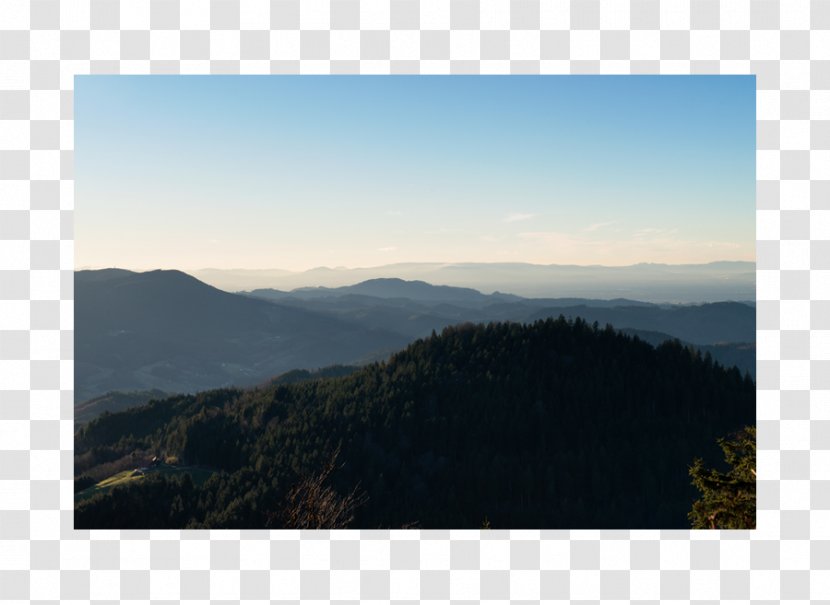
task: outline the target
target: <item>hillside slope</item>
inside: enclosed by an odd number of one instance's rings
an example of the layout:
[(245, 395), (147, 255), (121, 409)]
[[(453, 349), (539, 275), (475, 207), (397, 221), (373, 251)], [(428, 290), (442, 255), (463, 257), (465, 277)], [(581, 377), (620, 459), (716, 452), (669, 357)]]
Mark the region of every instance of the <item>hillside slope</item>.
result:
[[(460, 325), (414, 343), (385, 362), (372, 364), (346, 376), (272, 385), (252, 390), (227, 390), (171, 399), (94, 420), (76, 434), (76, 472), (95, 472), (97, 462), (156, 452), (219, 471), (201, 487), (161, 481), (128, 487), (88, 500), (76, 508), (76, 527), (262, 527), (276, 524), (274, 514), (294, 484), (320, 471), (333, 452), (339, 451), (338, 465), (330, 481), (339, 494), (364, 491), (368, 499), (357, 511), (353, 527), (479, 528), (486, 517), (493, 527), (580, 528), (685, 528), (694, 493), (687, 472), (694, 457), (717, 460), (716, 439), (755, 421), (755, 389), (753, 381), (671, 341), (656, 347), (609, 329), (596, 329), (584, 322), (561, 319), (525, 324)], [(158, 502), (151, 512), (141, 505), (149, 497)]]
[(306, 310), (221, 291), (179, 271), (154, 271), (139, 273), (114, 270), (76, 272), (75, 280), (75, 311), (76, 402), (114, 390), (137, 390), (158, 389), (169, 392), (193, 392), (232, 384), (250, 385), (295, 368), (313, 368), (358, 361), (379, 351), (393, 351), (402, 348), (410, 340), (391, 331), (368, 329), (353, 322)]
[(625, 306), (610, 308), (589, 307), (584, 305), (569, 307), (553, 307), (537, 311), (529, 315), (527, 320), (531, 321), (561, 314), (567, 317), (580, 317), (590, 322), (596, 321), (603, 325), (608, 323), (620, 329), (635, 329), (662, 332), (687, 342), (698, 345), (708, 345), (722, 342), (745, 343), (755, 342), (756, 312), (754, 308), (744, 303), (732, 302), (718, 302), (699, 305), (671, 306), (667, 307)]

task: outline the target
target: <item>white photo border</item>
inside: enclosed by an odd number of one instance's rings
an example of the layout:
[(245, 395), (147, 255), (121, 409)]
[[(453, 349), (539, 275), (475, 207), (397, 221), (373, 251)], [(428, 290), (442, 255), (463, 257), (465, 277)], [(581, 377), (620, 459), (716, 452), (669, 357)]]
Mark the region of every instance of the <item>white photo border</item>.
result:
[[(719, 599), (793, 601), (830, 599), (830, 3), (820, 0), (513, 0), (370, 0), (121, 0), (3, 0), (0, 4), (0, 600), (262, 601), (417, 601), (659, 600), (714, 601)], [(74, 531), (73, 526), (73, 77), (89, 74), (341, 73), (482, 74), (535, 73), (756, 74), (757, 93), (758, 529), (751, 531), (586, 531)]]

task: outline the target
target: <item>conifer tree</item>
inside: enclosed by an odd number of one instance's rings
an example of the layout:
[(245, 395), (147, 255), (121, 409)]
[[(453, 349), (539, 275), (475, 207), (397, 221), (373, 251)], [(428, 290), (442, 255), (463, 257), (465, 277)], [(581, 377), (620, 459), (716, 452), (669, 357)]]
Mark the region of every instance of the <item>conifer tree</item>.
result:
[(688, 515), (694, 529), (755, 529), (756, 514), (756, 427), (749, 426), (727, 439), (723, 437), (717, 441), (730, 468), (725, 472), (705, 468), (702, 459), (696, 459), (689, 470), (693, 485), (701, 492), (701, 498), (694, 502), (692, 509)]

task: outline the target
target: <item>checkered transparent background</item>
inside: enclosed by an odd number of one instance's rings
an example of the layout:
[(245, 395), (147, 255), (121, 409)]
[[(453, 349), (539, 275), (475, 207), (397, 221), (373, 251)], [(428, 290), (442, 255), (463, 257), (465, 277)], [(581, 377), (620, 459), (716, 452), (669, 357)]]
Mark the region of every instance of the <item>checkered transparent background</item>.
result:
[[(109, 601), (246, 600), (516, 601), (563, 600), (830, 601), (830, 2), (819, 0), (685, 0), (485, 0), (394, 0), (390, 2), (346, 0), (125, 0), (1, 0), (0, 5), (0, 599)], [(91, 73), (657, 73), (757, 74), (758, 528), (755, 532), (625, 531), (344, 531), (340, 532), (194, 531), (74, 531), (72, 522), (73, 344), (73, 76)]]

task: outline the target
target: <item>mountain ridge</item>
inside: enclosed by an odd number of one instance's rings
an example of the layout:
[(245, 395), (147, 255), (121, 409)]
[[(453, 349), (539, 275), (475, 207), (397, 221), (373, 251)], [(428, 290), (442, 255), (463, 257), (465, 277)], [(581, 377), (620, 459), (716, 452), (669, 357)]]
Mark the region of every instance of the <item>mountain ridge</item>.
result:
[(236, 291), (270, 288), (289, 291), (300, 287), (319, 286), (332, 288), (346, 286), (377, 278), (394, 278), (425, 281), (432, 284), (451, 284), (456, 287), (472, 288), (484, 292), (507, 292), (524, 297), (552, 297), (627, 298), (658, 303), (710, 302), (716, 300), (753, 300), (755, 296), (755, 263), (747, 261), (720, 261), (706, 264), (642, 264), (617, 267), (597, 265), (592, 266), (520, 263), (403, 263), (347, 269), (327, 267), (292, 273), (277, 270), (253, 276), (232, 270), (213, 270), (208, 274), (196, 269), (192, 274), (225, 290)]
[(169, 392), (188, 392), (231, 384), (251, 384), (298, 367), (320, 367), (361, 359), (379, 349), (405, 346), (407, 339), (395, 333), (381, 330), (369, 330), (353, 322), (294, 307), (225, 292), (180, 271), (163, 270), (142, 273), (105, 275), (105, 279), (84, 273), (75, 282), (76, 398), (82, 400), (113, 390), (144, 390), (157, 388)]
[[(606, 300), (577, 298), (530, 299), (502, 293), (484, 294), (472, 288), (432, 285), (422, 280), (374, 279), (343, 287), (281, 292), (229, 293), (178, 270), (157, 270), (140, 273), (111, 268), (100, 271), (78, 271), (75, 278), (76, 318), (76, 401), (82, 402), (110, 391), (135, 391), (158, 389), (167, 392), (193, 392), (216, 387), (253, 384), (290, 370), (311, 370), (337, 364), (362, 364), (384, 358), (416, 339), (458, 323), (502, 321), (527, 322), (561, 315), (612, 324), (617, 329), (653, 330), (704, 347), (720, 342), (755, 342), (754, 309), (740, 303), (712, 303), (671, 307), (621, 298)], [(712, 348), (715, 358), (736, 360), (743, 370), (755, 371), (747, 349)]]

